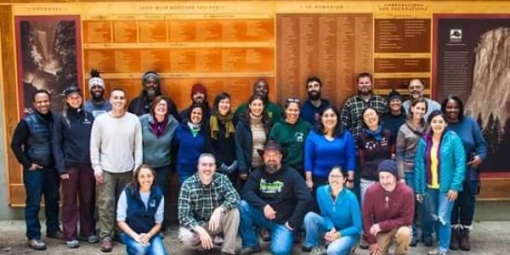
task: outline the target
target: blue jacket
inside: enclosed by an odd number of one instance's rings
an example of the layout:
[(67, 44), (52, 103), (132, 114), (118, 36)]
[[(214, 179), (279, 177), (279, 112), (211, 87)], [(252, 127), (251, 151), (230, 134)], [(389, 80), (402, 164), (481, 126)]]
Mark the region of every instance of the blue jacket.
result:
[[(453, 131), (445, 131), (441, 140), (439, 156), (439, 187), (441, 193), (446, 193), (450, 190), (458, 191), (462, 191), (462, 183), (464, 179), (466, 164), (466, 156), (462, 142), (458, 136)], [(427, 177), (427, 171), (431, 171), (426, 166), (426, 141), (428, 134), (420, 139), (416, 153), (415, 162), (415, 190), (416, 194), (424, 194), (428, 188)]]
[(206, 137), (204, 127), (201, 128), (196, 137), (194, 137), (192, 133), (190, 128), (187, 123), (183, 123), (179, 125), (176, 131), (174, 140), (174, 144), (177, 148), (177, 173), (185, 175), (191, 175), (198, 171), (197, 170), (198, 159), (200, 155), (206, 151)]
[(155, 223), (154, 217), (156, 213), (160, 203), (163, 197), (163, 193), (158, 187), (154, 185), (151, 190), (149, 197), (147, 209), (140, 196), (139, 190), (132, 191), (131, 188), (127, 187), (124, 190), (126, 197), (127, 204), (126, 221), (130, 228), (137, 233), (147, 233), (154, 227)]
[(90, 145), (91, 131), (94, 118), (93, 114), (82, 109), (79, 111), (70, 108), (67, 112), (66, 116), (60, 115), (56, 119), (53, 128), (53, 142), (52, 146), (58, 172), (62, 174), (67, 172), (66, 167), (70, 167), (78, 165), (90, 165)]
[(318, 187), (317, 194), (317, 199), (319, 206), (321, 215), (325, 221), (327, 231), (331, 230), (333, 227), (340, 232), (341, 236), (351, 236), (357, 238), (361, 235), (362, 227), (362, 217), (359, 203), (354, 193), (345, 188), (340, 192), (335, 200), (332, 199), (331, 193), (331, 189), (329, 185)]

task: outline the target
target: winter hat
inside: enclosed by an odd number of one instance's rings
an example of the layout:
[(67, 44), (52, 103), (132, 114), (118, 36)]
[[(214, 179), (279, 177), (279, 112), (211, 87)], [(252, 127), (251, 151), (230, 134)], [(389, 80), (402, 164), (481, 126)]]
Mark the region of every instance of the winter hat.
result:
[(77, 93), (81, 95), (81, 91), (77, 86), (71, 85), (73, 86), (70, 86), (64, 90), (64, 94), (65, 96), (66, 97), (74, 93)]
[(157, 72), (151, 71), (146, 71), (148, 72), (144, 73), (141, 79), (142, 83), (142, 85), (146, 83), (144, 82), (149, 78), (151, 77), (155, 79), (158, 84), (160, 83), (160, 77)]
[(403, 99), (401, 95), (397, 90), (393, 89), (392, 90), (389, 94), (388, 97), (388, 101), (391, 101), (393, 99), (400, 99), (401, 102), (402, 100)]
[(193, 95), (197, 93), (200, 93), (204, 94), (205, 99), (207, 97), (206, 90), (206, 89), (202, 84), (198, 83), (192, 86), (191, 93), (191, 98), (193, 98)]
[(93, 86), (99, 86), (105, 89), (105, 81), (100, 77), (100, 73), (98, 70), (94, 69), (92, 69), (90, 73), (91, 77), (89, 80), (88, 84), (89, 90), (91, 90)]
[(388, 172), (395, 176), (398, 180), (398, 172), (396, 162), (393, 160), (389, 160), (389, 159), (381, 162), (378, 167), (378, 173), (382, 172), (383, 171)]

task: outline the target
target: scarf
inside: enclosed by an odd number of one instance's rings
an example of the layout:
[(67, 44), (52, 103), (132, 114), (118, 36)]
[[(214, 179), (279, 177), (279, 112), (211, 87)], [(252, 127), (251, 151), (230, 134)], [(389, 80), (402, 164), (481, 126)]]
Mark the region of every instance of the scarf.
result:
[(230, 135), (235, 133), (235, 128), (233, 122), (234, 113), (230, 112), (226, 115), (222, 115), (218, 114), (213, 115), (210, 117), (210, 121), (211, 137), (216, 140), (217, 140), (217, 136), (220, 130), (219, 123), (220, 122), (224, 124), (225, 128), (225, 137), (227, 140), (230, 136)]
[(162, 122), (158, 122), (156, 118), (154, 116), (154, 121), (152, 122), (150, 122), (151, 127), (157, 138), (160, 138), (163, 134), (166, 129), (167, 123), (168, 125), (168, 120), (166, 116)]
[(194, 137), (196, 138), (201, 128), (200, 124), (194, 124), (190, 122), (188, 122), (188, 127), (189, 127), (191, 132), (193, 136)]
[(371, 131), (370, 129), (366, 128), (365, 127), (365, 132), (366, 134), (371, 136), (374, 137), (375, 140), (379, 142), (382, 139), (383, 135), (382, 125), (379, 125), (376, 131)]

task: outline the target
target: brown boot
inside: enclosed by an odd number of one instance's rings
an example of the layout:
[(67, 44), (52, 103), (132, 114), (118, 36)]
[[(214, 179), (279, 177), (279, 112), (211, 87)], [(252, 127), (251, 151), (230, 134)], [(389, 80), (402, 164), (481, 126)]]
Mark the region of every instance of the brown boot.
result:
[(451, 240), (450, 245), (450, 249), (453, 250), (458, 250), (459, 248), (459, 235), (460, 229), (456, 228), (452, 228)]
[(465, 228), (461, 230), (460, 231), (459, 237), (460, 241), (460, 249), (464, 251), (470, 251), (470, 230)]

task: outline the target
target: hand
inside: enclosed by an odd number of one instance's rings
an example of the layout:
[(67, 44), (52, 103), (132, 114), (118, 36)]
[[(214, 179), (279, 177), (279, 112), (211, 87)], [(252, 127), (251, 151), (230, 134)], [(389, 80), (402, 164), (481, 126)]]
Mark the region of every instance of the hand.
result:
[(373, 243), (375, 244), (370, 244), (369, 249), (369, 253), (370, 255), (374, 255), (377, 254), (377, 253), (379, 249), (378, 245), (376, 244), (378, 243)]
[(377, 236), (377, 235), (381, 230), (379, 224), (375, 224), (371, 226), (370, 230), (370, 234), (374, 235), (372, 236)]
[(313, 190), (313, 186), (314, 184), (312, 180), (306, 180), (306, 184), (309, 189), (312, 190)]
[(330, 243), (334, 241), (340, 237), (339, 232), (334, 228), (328, 232), (324, 235), (325, 240)]
[(201, 229), (199, 232), (199, 236), (201, 243), (202, 248), (206, 250), (209, 250), (213, 248), (214, 246), (213, 241), (211, 237), (208, 232), (204, 229)]
[(208, 227), (209, 231), (214, 232), (220, 227), (220, 224), (221, 216), (224, 210), (223, 211), (223, 207), (220, 206), (215, 209), (210, 217), (209, 224), (208, 222)]
[(138, 236), (140, 236), (140, 240), (142, 243), (143, 244), (149, 245), (151, 237), (151, 235), (147, 233), (143, 233)]
[(42, 169), (43, 167), (35, 163), (32, 163), (30, 167), (31, 168), (28, 168), (29, 171), (33, 171), (35, 170)]
[(469, 161), (467, 164), (467, 165), (472, 166), (476, 168), (482, 163), (482, 160), (480, 156), (476, 155), (477, 156), (474, 156), (473, 160)]
[(240, 174), (239, 177), (241, 180), (247, 180), (248, 176), (247, 174)]
[(453, 201), (457, 199), (458, 196), (458, 192), (453, 190), (449, 190), (447, 194), (447, 196), (449, 201)]
[(136, 233), (135, 232), (132, 236), (135, 241), (140, 244), (144, 246), (147, 246), (147, 243), (143, 242), (142, 239), (141, 235), (140, 235)]
[(93, 176), (95, 176), (96, 183), (100, 184), (105, 183), (104, 176), (105, 175), (101, 172), (97, 173)]
[(67, 173), (63, 173), (65, 174), (61, 174), (60, 177), (62, 180), (70, 179), (69, 178), (69, 174)]
[(423, 195), (419, 194), (416, 195), (416, 200), (420, 203), (424, 202), (423, 201)]
[(267, 219), (272, 220), (276, 218), (276, 211), (274, 211), (274, 210), (269, 204), (264, 207), (264, 214)]

